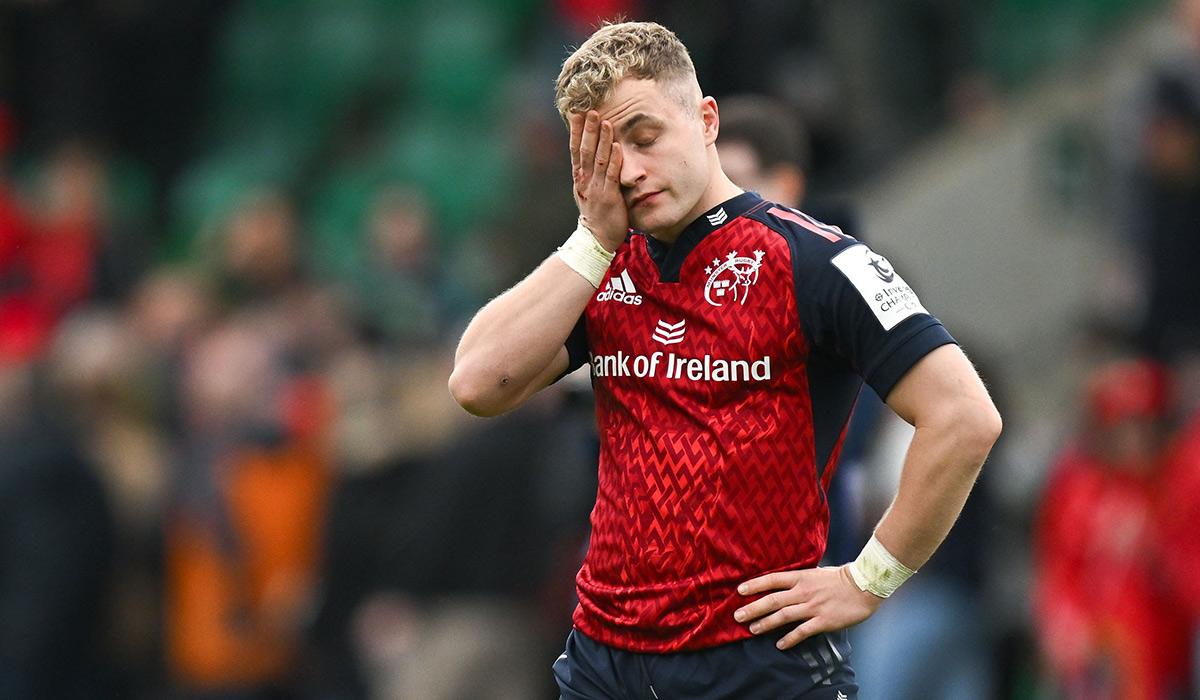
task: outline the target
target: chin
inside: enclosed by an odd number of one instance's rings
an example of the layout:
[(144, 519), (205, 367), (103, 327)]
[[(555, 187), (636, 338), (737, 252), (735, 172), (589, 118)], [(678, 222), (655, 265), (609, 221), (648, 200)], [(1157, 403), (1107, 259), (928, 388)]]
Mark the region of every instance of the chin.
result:
[(644, 212), (639, 216), (630, 216), (630, 223), (632, 228), (642, 233), (651, 234), (668, 230), (678, 224), (680, 216), (659, 210)]

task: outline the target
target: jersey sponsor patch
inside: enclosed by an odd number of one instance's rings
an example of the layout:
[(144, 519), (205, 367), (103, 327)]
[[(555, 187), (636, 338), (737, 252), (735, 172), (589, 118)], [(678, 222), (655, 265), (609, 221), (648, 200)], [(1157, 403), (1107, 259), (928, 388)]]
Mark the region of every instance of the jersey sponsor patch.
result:
[(886, 258), (871, 251), (866, 245), (858, 244), (849, 247), (832, 258), (831, 262), (842, 272), (868, 304), (885, 331), (889, 331), (906, 319), (916, 314), (927, 312), (912, 289), (893, 268)]

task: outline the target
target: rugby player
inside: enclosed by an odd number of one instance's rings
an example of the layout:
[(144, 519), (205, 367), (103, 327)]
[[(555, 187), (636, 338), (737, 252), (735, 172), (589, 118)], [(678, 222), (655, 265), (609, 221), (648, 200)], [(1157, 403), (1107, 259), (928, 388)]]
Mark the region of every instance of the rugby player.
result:
[[(567, 123), (579, 227), (538, 269), (480, 310), (462, 335), (449, 384), (452, 394), (469, 412), (486, 417), (510, 410), (571, 370), (590, 366), (601, 442), (598, 491), (588, 552), (578, 577), (574, 628), (553, 668), (563, 700), (616, 700), (620, 698), (852, 700), (857, 693), (844, 629), (867, 618), (929, 558), (951, 528), (1001, 427), (1000, 418), (970, 361), (886, 258), (838, 229), (735, 186), (722, 170), (715, 144), (720, 124), (717, 101), (702, 94), (687, 50), (672, 32), (655, 23), (633, 22), (603, 26), (564, 62), (556, 87), (557, 107)], [(896, 498), (854, 563), (820, 568), (829, 515), (826, 497), (848, 416), (864, 380), (915, 430)]]

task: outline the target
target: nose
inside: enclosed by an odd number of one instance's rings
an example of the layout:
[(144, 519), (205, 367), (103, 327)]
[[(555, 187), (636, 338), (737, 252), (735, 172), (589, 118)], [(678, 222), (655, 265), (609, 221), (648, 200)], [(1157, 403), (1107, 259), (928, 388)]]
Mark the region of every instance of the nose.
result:
[(621, 186), (628, 189), (636, 186), (646, 175), (644, 165), (640, 159), (632, 148), (624, 148), (622, 151), (622, 165), (619, 177)]

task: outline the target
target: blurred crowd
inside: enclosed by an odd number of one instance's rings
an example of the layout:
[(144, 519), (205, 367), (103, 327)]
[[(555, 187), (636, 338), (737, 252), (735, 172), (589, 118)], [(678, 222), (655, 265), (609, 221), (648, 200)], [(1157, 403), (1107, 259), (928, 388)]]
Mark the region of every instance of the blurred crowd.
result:
[[(299, 220), (294, 202), (279, 190), (246, 191), (220, 226), (203, 261), (137, 267), (142, 250), (121, 246), (120, 222), (110, 217), (104, 162), (84, 146), (70, 145), (47, 161), (30, 197), (5, 187), (0, 268), (0, 347), (0, 698), (136, 697), (173, 690), (187, 697), (357, 697), (363, 683), (394, 684), (395, 659), (447, 626), (440, 617), (467, 616), (472, 638), (438, 641), (467, 646), (438, 654), (483, 660), (471, 645), (488, 646), (497, 668), (520, 674), (527, 666), (509, 660), (541, 652), (540, 628), (563, 628), (570, 593), (569, 578), (588, 504), (586, 421), (567, 390), (545, 397), (543, 407), (497, 422), (470, 421), (445, 394), (454, 319), (479, 301), (457, 295), (431, 250), (429, 213), (417, 195), (401, 189), (380, 190), (364, 223), (370, 247), (357, 279), (340, 284), (316, 282), (300, 265)], [(468, 675), (439, 663), (450, 686)]]
[[(824, 196), (928, 131), (989, 109), (998, 92), (974, 60), (984, 12), (937, 0), (843, 3), (851, 16), (907, 19), (888, 44), (917, 58), (883, 70), (897, 85), (837, 83), (876, 46), (824, 3), (718, 2), (705, 14), (683, 1), (578, 0), (441, 3), (191, 0), (177, 2), (12, 0), (0, 4), (4, 107), (0, 107), (0, 699), (476, 700), (556, 697), (548, 670), (566, 635), (595, 483), (595, 438), (586, 376), (561, 382), (509, 417), (480, 421), (459, 410), (444, 389), (458, 333), (472, 311), (551, 252), (574, 222), (562, 130), (549, 95), (561, 57), (603, 17), (657, 18), (680, 32), (712, 94), (769, 93), (801, 134), (794, 158), (762, 164), (787, 198), (853, 230), (853, 208)], [(930, 564), (854, 636), (857, 653), (864, 698), (1194, 700), (1200, 688), (1200, 548), (1191, 528), (1200, 512), (1200, 312), (1200, 286), (1200, 3), (1179, 0), (1180, 43), (1114, 111), (1112, 226), (1129, 260), (1127, 298), (1082, 323), (1086, 379), (1039, 499), (1013, 507), (992, 493), (1012, 453), (1001, 443), (951, 538)], [(906, 441), (905, 429), (864, 396), (847, 440), (829, 560), (852, 558), (884, 506)], [(412, 42), (364, 40), (378, 26), (414, 30)], [(1027, 608), (1012, 609), (996, 582), (1015, 579)], [(1013, 23), (1037, 3), (995, 3)], [(320, 60), (280, 62), (299, 41)], [(1014, 550), (1032, 556), (1032, 573), (1011, 567)], [(1003, 411), (1005, 385), (984, 363)]]

